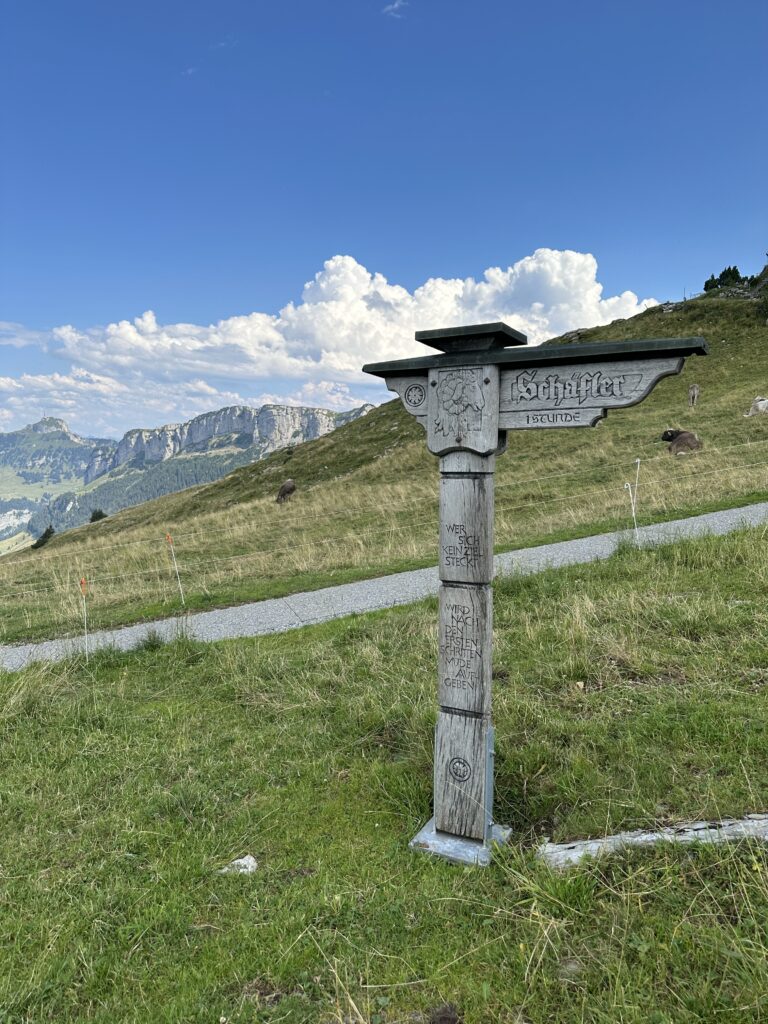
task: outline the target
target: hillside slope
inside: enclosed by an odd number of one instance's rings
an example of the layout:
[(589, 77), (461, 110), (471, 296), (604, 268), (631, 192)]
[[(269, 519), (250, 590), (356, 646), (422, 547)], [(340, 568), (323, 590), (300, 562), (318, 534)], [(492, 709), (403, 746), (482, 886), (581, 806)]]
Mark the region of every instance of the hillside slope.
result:
[[(237, 470), (220, 481), (167, 496), (58, 536), (39, 552), (15, 553), (0, 560), (0, 594), (13, 604), (1, 628), (5, 637), (50, 635), (77, 629), (80, 575), (89, 579), (94, 627), (165, 614), (180, 608), (180, 596), (163, 537), (173, 534), (187, 608), (208, 607), (271, 596), (432, 563), (436, 555), (437, 460), (427, 452), (422, 430), (395, 401), (326, 436)], [(613, 413), (594, 430), (546, 430), (511, 432), (508, 451), (497, 463), (496, 547), (511, 548), (632, 525), (626, 482), (635, 478), (639, 458), (638, 520), (642, 523), (768, 498), (768, 416), (744, 418), (754, 396), (768, 392), (768, 328), (751, 300), (708, 298), (651, 309), (633, 319), (569, 336), (559, 342), (703, 335), (709, 341), (710, 356), (690, 359), (683, 375), (662, 381), (642, 405)], [(658, 438), (667, 427), (693, 428), (705, 442), (703, 452), (674, 460)], [(273, 500), (281, 483), (290, 475), (299, 488), (292, 502), (280, 507)], [(700, 407), (689, 412), (686, 393), (692, 381), (701, 387)]]
[(0, 518), (0, 539), (10, 539), (15, 530), (22, 529), (37, 537), (51, 524), (59, 532), (88, 522), (94, 509), (111, 513), (184, 488), (217, 480), (238, 466), (247, 465), (276, 450), (312, 440), (364, 415), (371, 407), (366, 405), (344, 412), (300, 406), (265, 405), (258, 408), (233, 406), (206, 413), (186, 422), (128, 431), (120, 441), (82, 438), (71, 432), (63, 420), (46, 418), (19, 431), (0, 435), (0, 497), (9, 500), (26, 495), (21, 516)]

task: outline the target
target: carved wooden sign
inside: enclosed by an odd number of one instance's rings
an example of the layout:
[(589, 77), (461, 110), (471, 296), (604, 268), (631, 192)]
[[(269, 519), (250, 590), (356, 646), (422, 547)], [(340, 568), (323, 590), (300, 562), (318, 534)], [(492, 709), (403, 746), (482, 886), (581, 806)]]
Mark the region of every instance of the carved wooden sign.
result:
[(520, 370), (506, 370), (502, 375), (500, 391), (499, 424), (502, 429), (519, 429), (523, 428), (593, 426), (606, 415), (608, 410), (630, 406), (642, 401), (661, 378), (681, 372), (684, 359), (668, 357), (634, 361), (568, 365), (550, 369), (546, 365)]
[(440, 457), (438, 696), (439, 708), (435, 734), (434, 816), (412, 841), (411, 846), (460, 863), (488, 864), (492, 841), (505, 841), (510, 831), (493, 822), (493, 776), (494, 732), (491, 718), (493, 533), (495, 456), (505, 451), (507, 430), (594, 426), (611, 410), (639, 404), (662, 378), (681, 372), (686, 356), (707, 354), (703, 338), (663, 339), (625, 343), (551, 346), (525, 350), (526, 337), (501, 322), (468, 327), (416, 333), (416, 339), (439, 350), (441, 355), (367, 365), (364, 371), (384, 378), (408, 411), (425, 426), (428, 450)]

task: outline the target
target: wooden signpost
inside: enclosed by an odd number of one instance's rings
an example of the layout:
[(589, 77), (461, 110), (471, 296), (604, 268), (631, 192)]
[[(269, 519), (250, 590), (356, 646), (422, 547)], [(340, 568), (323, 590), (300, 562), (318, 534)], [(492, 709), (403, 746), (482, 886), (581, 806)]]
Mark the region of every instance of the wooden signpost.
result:
[(461, 863), (488, 865), (492, 842), (506, 842), (511, 831), (493, 822), (493, 773), (494, 739), (491, 711), (492, 643), (492, 602), (495, 458), (506, 449), (507, 430), (595, 426), (610, 410), (640, 403), (663, 377), (681, 372), (686, 356), (708, 352), (703, 338), (667, 339), (618, 343), (550, 346), (526, 349), (527, 338), (502, 322), (416, 333), (416, 338), (442, 354), (363, 366), (364, 371), (379, 376), (426, 429), (428, 449), (440, 458), (438, 717), (435, 735), (434, 816), (412, 841), (410, 846)]

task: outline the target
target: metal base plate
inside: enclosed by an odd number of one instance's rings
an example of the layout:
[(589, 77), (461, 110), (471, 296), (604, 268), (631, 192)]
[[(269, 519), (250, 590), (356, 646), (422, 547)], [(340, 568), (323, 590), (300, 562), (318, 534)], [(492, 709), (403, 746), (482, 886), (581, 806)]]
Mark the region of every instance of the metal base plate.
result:
[(441, 857), (453, 863), (475, 866), (488, 866), (491, 860), (492, 844), (505, 845), (511, 836), (511, 828), (498, 825), (492, 825), (490, 845), (475, 839), (467, 838), (436, 830), (433, 817), (417, 834), (411, 841), (409, 845), (412, 849)]

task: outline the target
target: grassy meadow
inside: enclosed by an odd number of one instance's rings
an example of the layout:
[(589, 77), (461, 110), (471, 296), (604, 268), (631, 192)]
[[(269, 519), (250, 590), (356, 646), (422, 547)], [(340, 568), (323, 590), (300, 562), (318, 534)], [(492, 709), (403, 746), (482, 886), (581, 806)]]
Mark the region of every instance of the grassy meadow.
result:
[(67, 477), (58, 481), (45, 481), (33, 483), (26, 480), (21, 476), (10, 466), (1, 466), (0, 471), (0, 495), (6, 494), (15, 497), (24, 497), (36, 500), (40, 500), (47, 494), (56, 496), (78, 486), (79, 479), (74, 477)]
[[(90, 622), (95, 628), (173, 614), (183, 610), (165, 534), (172, 534), (188, 609), (208, 608), (286, 594), (436, 562), (437, 460), (426, 451), (422, 429), (394, 401), (332, 434), (234, 472), (217, 483), (167, 496), (53, 538), (44, 548), (13, 553), (0, 559), (0, 642), (70, 634), (81, 629), (80, 577), (88, 579)], [(632, 319), (583, 333), (580, 341), (702, 334), (709, 342), (710, 356), (690, 359), (683, 375), (662, 381), (644, 404), (612, 414), (594, 430), (510, 431), (508, 452), (497, 461), (496, 540), (500, 550), (632, 526), (629, 499), (624, 483), (634, 481), (639, 457), (638, 519), (641, 524), (768, 498), (768, 417), (743, 418), (753, 398), (768, 386), (768, 329), (750, 301), (709, 299), (690, 301), (667, 313), (658, 306)], [(670, 425), (696, 430), (705, 443), (701, 452), (674, 460), (657, 438)], [(290, 504), (276, 506), (274, 494), (289, 475), (300, 488)], [(695, 381), (702, 386), (699, 409), (687, 409), (688, 384)]]
[[(593, 1022), (603, 1024), (765, 1021), (768, 1017), (768, 850), (758, 843), (635, 851), (557, 874), (535, 859), (534, 847), (544, 834), (561, 841), (684, 820), (764, 811), (768, 805), (768, 545), (764, 529), (647, 550), (625, 548), (609, 561), (495, 583), (496, 817), (514, 827), (514, 842), (486, 870), (458, 868), (409, 851), (406, 843), (430, 814), (436, 602), (341, 620), (282, 636), (209, 645), (148, 643), (135, 655), (112, 652), (0, 676), (0, 1022), (133, 1022), (380, 1024)], [(260, 863), (251, 876), (219, 876), (217, 869), (248, 852)]]

